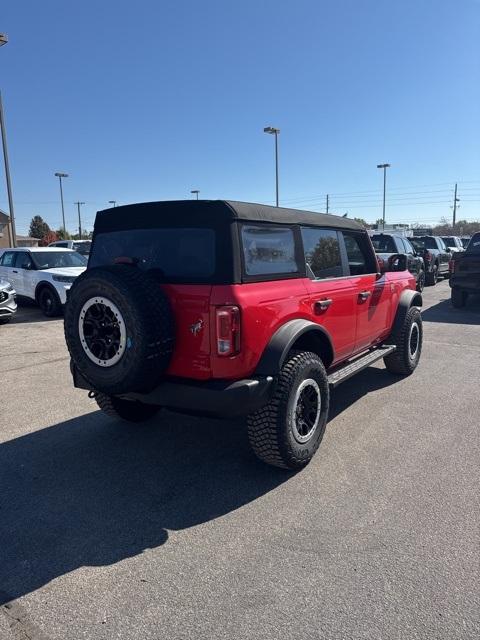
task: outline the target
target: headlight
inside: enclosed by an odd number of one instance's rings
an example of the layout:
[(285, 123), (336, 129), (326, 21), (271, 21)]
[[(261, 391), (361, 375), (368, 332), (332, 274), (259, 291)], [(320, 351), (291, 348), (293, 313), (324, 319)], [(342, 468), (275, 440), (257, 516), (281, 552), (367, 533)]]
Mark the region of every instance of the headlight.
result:
[(52, 279), (57, 282), (68, 283), (73, 283), (75, 279), (75, 276), (66, 276), (58, 275), (54, 275), (53, 274)]
[(5, 290), (9, 292), (14, 291), (14, 287), (10, 284), (8, 284), (5, 288)]

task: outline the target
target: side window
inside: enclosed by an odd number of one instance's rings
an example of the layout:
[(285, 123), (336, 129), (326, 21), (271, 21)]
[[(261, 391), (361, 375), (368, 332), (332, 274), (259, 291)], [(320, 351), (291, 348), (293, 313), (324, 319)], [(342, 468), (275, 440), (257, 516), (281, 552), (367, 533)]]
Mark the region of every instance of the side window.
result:
[(20, 252), (17, 252), (15, 262), (15, 267), (25, 269), (31, 269), (32, 267), (32, 261), (30, 256), (28, 252), (22, 252), (24, 251)]
[(15, 252), (5, 252), (2, 257), (1, 260), (1, 265), (5, 267), (13, 267), (15, 256)]
[(340, 277), (344, 275), (341, 259), (339, 239), (337, 231), (317, 228), (311, 228), (303, 227), (301, 231), (306, 263), (317, 279), (336, 277)]
[(438, 237), (437, 240), (439, 247), (442, 251), (446, 251), (446, 245), (443, 240), (442, 238)]
[(371, 264), (370, 254), (360, 234), (356, 234), (347, 232), (343, 232), (345, 246), (350, 273), (353, 276), (371, 273), (375, 273), (376, 264)]
[(409, 241), (405, 238), (404, 237), (403, 241), (406, 247), (407, 251), (407, 253), (412, 254), (414, 253), (414, 251), (413, 247)]
[(295, 243), (293, 230), (289, 228), (263, 225), (253, 226), (255, 225), (242, 225), (241, 234), (246, 275), (252, 276), (259, 275), (292, 274), (299, 270), (295, 254)]

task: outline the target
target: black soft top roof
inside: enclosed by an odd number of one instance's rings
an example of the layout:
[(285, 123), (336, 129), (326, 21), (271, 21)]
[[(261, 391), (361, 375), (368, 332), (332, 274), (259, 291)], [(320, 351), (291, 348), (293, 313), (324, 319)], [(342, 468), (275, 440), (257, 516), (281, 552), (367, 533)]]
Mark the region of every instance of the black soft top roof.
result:
[(363, 226), (350, 219), (334, 215), (251, 203), (222, 200), (182, 200), (180, 201), (166, 201), (132, 204), (117, 207), (104, 210), (98, 212), (95, 223), (95, 231), (100, 232), (136, 228), (153, 228), (159, 226), (175, 224), (191, 224), (195, 221), (212, 225), (224, 223), (235, 219), (248, 221), (293, 224), (303, 224), (334, 228), (356, 230), (364, 230)]

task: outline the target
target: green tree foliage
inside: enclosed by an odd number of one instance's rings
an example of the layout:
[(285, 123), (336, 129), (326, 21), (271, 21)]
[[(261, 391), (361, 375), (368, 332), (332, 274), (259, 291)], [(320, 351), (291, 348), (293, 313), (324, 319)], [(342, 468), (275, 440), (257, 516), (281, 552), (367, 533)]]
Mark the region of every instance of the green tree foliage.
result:
[(71, 235), (67, 231), (62, 228), (55, 230), (56, 235), (57, 235), (59, 240), (69, 240), (71, 239)]
[(35, 238), (41, 239), (45, 236), (50, 232), (50, 228), (48, 224), (44, 221), (42, 217), (36, 214), (32, 219), (30, 225), (29, 232), (29, 236)]

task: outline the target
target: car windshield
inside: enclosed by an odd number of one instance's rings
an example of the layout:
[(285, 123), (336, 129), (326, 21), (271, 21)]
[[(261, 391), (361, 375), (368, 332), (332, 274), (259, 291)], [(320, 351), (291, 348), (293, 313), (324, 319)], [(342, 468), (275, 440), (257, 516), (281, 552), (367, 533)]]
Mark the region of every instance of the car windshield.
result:
[(415, 237), (409, 238), (414, 247), (422, 252), (424, 249), (436, 249), (438, 248), (433, 238), (428, 236), (423, 237)]
[(82, 267), (86, 267), (87, 263), (87, 259), (85, 257), (74, 251), (69, 251), (32, 251), (31, 255), (37, 268), (43, 270), (55, 268)]
[(443, 240), (447, 247), (455, 247), (457, 246), (454, 238), (452, 237), (442, 237)]
[(391, 236), (381, 235), (377, 236), (372, 236), (371, 240), (373, 245), (376, 252), (381, 253), (397, 253), (394, 240)]

